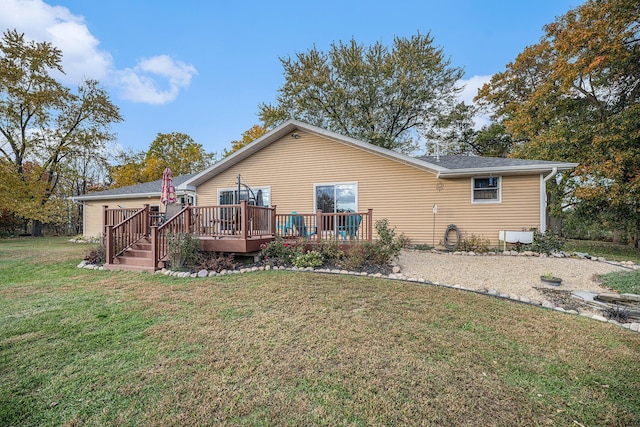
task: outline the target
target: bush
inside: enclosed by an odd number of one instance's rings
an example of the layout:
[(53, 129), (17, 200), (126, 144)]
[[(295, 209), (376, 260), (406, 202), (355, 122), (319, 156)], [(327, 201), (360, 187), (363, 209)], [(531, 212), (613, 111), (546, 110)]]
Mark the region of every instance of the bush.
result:
[(368, 258), (368, 254), (369, 250), (365, 249), (367, 245), (371, 246), (373, 245), (369, 243), (365, 243), (364, 245), (359, 245), (353, 246), (343, 258), (337, 262), (338, 266), (343, 269), (352, 271), (361, 270), (367, 264)]
[(461, 239), (457, 249), (461, 251), (469, 252), (471, 251), (479, 253), (484, 253), (489, 252), (490, 248), (490, 239), (484, 239), (480, 236), (474, 235), (476, 234), (471, 234), (471, 236), (467, 238)]
[(534, 229), (533, 243), (530, 245), (530, 249), (535, 252), (549, 254), (563, 250), (565, 242), (565, 240), (550, 230), (543, 233), (536, 229)]
[(261, 254), (264, 261), (269, 264), (276, 266), (288, 266), (293, 265), (293, 261), (297, 255), (302, 254), (302, 249), (296, 244), (291, 244), (287, 243), (280, 237), (276, 237), (276, 240), (262, 245), (261, 250)]
[(210, 252), (204, 251), (198, 253), (198, 258), (196, 262), (196, 269), (200, 270), (204, 269), (219, 272), (223, 270), (233, 270), (237, 267), (238, 263), (236, 263), (233, 255), (219, 254), (215, 252)]
[(316, 250), (320, 253), (325, 260), (329, 262), (334, 263), (343, 258), (345, 254), (340, 247), (340, 243), (336, 240), (329, 241), (322, 241)]
[(376, 222), (375, 227), (379, 238), (375, 243), (371, 244), (365, 243), (364, 246), (367, 260), (378, 265), (387, 265), (392, 259), (397, 258), (400, 253), (401, 249), (409, 243), (408, 238), (402, 234), (396, 235), (395, 228), (391, 228), (386, 218)]
[(298, 268), (317, 267), (323, 265), (324, 261), (323, 256), (318, 252), (314, 250), (304, 253), (298, 253), (293, 260), (293, 264)]
[(99, 265), (103, 265), (106, 261), (106, 247), (105, 240), (103, 235), (100, 235), (99, 242), (97, 247), (91, 249), (85, 257), (84, 260), (90, 264)]
[(199, 242), (188, 233), (175, 233), (177, 234), (167, 233), (167, 260), (171, 269), (181, 269), (193, 267), (198, 258), (199, 250)]

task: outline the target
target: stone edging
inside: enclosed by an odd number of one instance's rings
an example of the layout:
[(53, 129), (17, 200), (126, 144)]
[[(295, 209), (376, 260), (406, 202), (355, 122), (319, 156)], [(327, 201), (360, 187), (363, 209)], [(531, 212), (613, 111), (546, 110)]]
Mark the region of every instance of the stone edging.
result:
[[(446, 252), (435, 250), (431, 250), (431, 253), (446, 255), (469, 256), (510, 256), (529, 257), (552, 258), (575, 258), (601, 262), (633, 270), (640, 270), (640, 264), (636, 264), (632, 261), (611, 261), (601, 257), (590, 256), (589, 254), (577, 252), (567, 253), (563, 251), (557, 252), (550, 254), (541, 253), (530, 251), (516, 252), (518, 251), (509, 250), (502, 252), (491, 252), (477, 253), (472, 251), (464, 252), (465, 251)], [(414, 249), (405, 249), (403, 250), (415, 251), (419, 251)]]
[[(153, 273), (182, 278), (199, 278), (214, 277), (235, 274), (240, 274), (259, 271), (282, 270), (300, 272), (306, 272), (326, 274), (339, 274), (366, 277), (380, 278), (442, 287), (493, 296), (497, 298), (506, 299), (526, 304), (533, 305), (569, 314), (582, 316), (595, 320), (620, 326), (631, 331), (640, 333), (640, 323), (635, 322), (623, 324), (600, 315), (570, 310), (557, 306), (546, 300), (532, 300), (526, 297), (512, 294), (503, 294), (494, 289), (490, 289), (485, 292), (468, 288), (462, 286), (430, 281), (423, 278), (417, 278), (407, 277), (400, 273), (399, 267), (394, 267), (393, 273), (386, 275), (379, 273), (372, 274), (363, 272), (333, 269), (318, 269), (311, 267), (304, 268), (292, 267), (273, 267), (268, 265), (259, 267), (243, 268), (236, 270), (224, 270), (220, 272), (201, 270), (196, 273), (174, 271), (164, 268)], [(102, 266), (93, 265), (83, 261), (76, 267), (86, 269), (103, 270)]]

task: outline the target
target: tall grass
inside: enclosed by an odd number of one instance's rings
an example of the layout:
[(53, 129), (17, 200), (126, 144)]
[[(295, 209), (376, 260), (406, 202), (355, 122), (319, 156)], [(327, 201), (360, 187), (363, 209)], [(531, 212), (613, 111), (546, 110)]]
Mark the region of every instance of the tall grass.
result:
[(609, 324), (480, 295), (416, 284), (364, 278), (274, 271), (203, 279), (183, 279), (147, 274), (82, 270), (75, 267), (88, 247), (55, 239), (0, 240), (0, 425), (417, 425), (640, 425), (640, 335)]

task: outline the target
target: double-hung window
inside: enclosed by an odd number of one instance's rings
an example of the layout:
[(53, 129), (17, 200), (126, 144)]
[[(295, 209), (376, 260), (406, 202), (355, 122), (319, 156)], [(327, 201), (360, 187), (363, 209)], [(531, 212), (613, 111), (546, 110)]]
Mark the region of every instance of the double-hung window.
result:
[(475, 178), (472, 178), (472, 203), (501, 203), (501, 177), (487, 177)]

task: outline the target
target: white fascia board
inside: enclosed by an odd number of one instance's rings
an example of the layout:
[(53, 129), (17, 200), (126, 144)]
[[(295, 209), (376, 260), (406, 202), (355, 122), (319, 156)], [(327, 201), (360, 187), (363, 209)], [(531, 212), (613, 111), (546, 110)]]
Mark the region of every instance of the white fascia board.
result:
[(438, 173), (438, 178), (457, 177), (466, 177), (487, 174), (503, 174), (507, 175), (528, 174), (549, 172), (556, 167), (558, 171), (569, 170), (578, 166), (578, 163), (558, 163), (556, 164), (543, 164), (522, 165), (512, 166), (473, 168), (457, 169), (446, 169)]
[[(120, 200), (121, 199), (144, 198), (160, 198), (162, 192), (156, 192), (152, 193), (131, 193), (123, 194), (101, 195), (89, 195), (75, 196), (70, 198), (70, 199), (78, 201), (108, 200), (116, 199)], [(176, 191), (176, 195), (184, 195), (187, 193), (184, 191)]]

